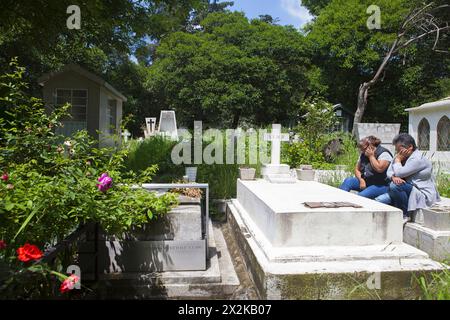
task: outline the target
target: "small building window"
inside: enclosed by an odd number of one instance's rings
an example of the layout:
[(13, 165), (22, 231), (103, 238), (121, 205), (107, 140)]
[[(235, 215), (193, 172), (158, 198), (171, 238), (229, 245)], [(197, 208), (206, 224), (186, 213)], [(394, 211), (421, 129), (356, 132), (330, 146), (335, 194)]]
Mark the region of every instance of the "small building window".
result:
[(87, 115), (88, 93), (87, 89), (56, 89), (56, 105), (61, 106), (67, 103), (72, 104), (69, 110), (70, 116), (63, 119), (62, 120), (64, 126), (57, 129), (57, 134), (61, 134), (65, 136), (71, 136), (78, 131), (87, 129)]
[(448, 117), (447, 116), (443, 116), (438, 123), (437, 128), (437, 151), (450, 151), (450, 121)]
[(107, 112), (107, 119), (108, 131), (111, 135), (112, 134), (116, 133), (116, 118), (117, 120), (116, 113), (116, 109), (117, 111), (116, 104), (116, 100), (112, 99), (109, 99), (108, 101)]
[(418, 128), (418, 149), (426, 151), (430, 150), (430, 127), (429, 123), (427, 119), (423, 118), (420, 122)]

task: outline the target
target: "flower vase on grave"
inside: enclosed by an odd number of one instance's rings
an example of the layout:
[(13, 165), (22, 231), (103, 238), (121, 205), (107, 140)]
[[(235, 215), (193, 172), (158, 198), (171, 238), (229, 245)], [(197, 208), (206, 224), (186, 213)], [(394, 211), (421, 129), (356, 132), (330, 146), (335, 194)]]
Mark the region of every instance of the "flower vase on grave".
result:
[(186, 167), (185, 170), (185, 174), (187, 177), (189, 182), (194, 182), (196, 181), (197, 171), (197, 167)]
[(241, 167), (243, 168), (239, 168), (239, 176), (241, 180), (253, 180), (255, 179), (256, 169), (254, 168)]
[(299, 169), (296, 169), (297, 174), (297, 178), (298, 180), (307, 181), (314, 181), (315, 175), (315, 170), (313, 170), (313, 166), (311, 165), (301, 165)]

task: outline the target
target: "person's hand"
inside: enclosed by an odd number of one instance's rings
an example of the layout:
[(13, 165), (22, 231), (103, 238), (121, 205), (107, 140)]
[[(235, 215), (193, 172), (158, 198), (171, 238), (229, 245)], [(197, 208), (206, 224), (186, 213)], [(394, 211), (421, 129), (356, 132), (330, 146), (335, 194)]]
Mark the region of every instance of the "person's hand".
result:
[(405, 183), (406, 181), (398, 177), (393, 176), (392, 179), (393, 183), (397, 185), (401, 185)]
[(375, 152), (376, 148), (374, 146), (370, 145), (365, 151), (365, 155), (369, 158), (373, 156), (375, 156)]
[(364, 179), (360, 179), (360, 190), (362, 190), (366, 189), (367, 186), (365, 181)]
[(403, 149), (400, 150), (396, 156), (397, 163), (398, 162), (402, 162), (408, 158), (410, 154), (408, 149), (403, 148)]

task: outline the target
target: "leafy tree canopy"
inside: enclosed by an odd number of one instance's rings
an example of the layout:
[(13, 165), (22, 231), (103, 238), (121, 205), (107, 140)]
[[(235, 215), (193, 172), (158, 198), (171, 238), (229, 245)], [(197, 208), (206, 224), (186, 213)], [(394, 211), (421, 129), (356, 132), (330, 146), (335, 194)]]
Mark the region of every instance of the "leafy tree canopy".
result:
[[(410, 0), (381, 0), (376, 3), (381, 8), (381, 30), (369, 30), (366, 25), (369, 15), (365, 12), (372, 1), (367, 0), (331, 0), (320, 12), (315, 21), (307, 26), (307, 38), (314, 53), (313, 61), (322, 71), (322, 81), (329, 89), (326, 96), (330, 101), (342, 103), (351, 108), (355, 109), (359, 85), (364, 81), (368, 81), (379, 66), (391, 46), (404, 19), (415, 7), (423, 5), (422, 1)], [(430, 50), (435, 42), (435, 37), (428, 37), (395, 54), (389, 62), (381, 82), (374, 87), (369, 98), (369, 108), (365, 121), (407, 122), (405, 108), (417, 106), (428, 101), (444, 97), (448, 88), (448, 80), (450, 76), (450, 62), (448, 54)], [(450, 49), (450, 42), (448, 37), (443, 36), (440, 43), (440, 49), (446, 50)], [(442, 10), (439, 17), (445, 21), (450, 21), (449, 10)]]
[(303, 35), (293, 28), (269, 24), (258, 19), (250, 21), (241, 13), (213, 13), (201, 22), (202, 31), (191, 34), (179, 32), (173, 34), (162, 40), (156, 52), (156, 59), (149, 71), (147, 86), (153, 97), (154, 104), (162, 108), (176, 109), (177, 117), (186, 125), (192, 125), (194, 120), (202, 120), (214, 126), (237, 126), (240, 120), (250, 121), (255, 124), (265, 124), (275, 121), (285, 122), (295, 116), (301, 102), (313, 89), (322, 90), (314, 82), (317, 70), (312, 67), (308, 58), (308, 52)]

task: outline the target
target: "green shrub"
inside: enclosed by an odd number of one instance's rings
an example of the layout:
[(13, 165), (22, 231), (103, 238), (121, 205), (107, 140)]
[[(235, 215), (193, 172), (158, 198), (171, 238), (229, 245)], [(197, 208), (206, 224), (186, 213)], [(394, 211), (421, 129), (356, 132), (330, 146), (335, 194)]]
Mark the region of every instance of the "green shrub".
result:
[(328, 164), (325, 160), (323, 153), (324, 146), (337, 135), (330, 133), (337, 122), (333, 106), (322, 99), (318, 98), (303, 103), (301, 112), (305, 113), (302, 121), (294, 130), (300, 141), (283, 145), (282, 159), (285, 163), (289, 164), (291, 168), (296, 168), (303, 164), (313, 165), (314, 169), (334, 169), (334, 165)]
[(137, 174), (138, 174), (152, 165), (156, 165), (158, 169), (157, 173), (153, 178), (153, 182), (162, 182), (169, 183), (182, 178), (184, 174), (184, 166), (172, 164), (171, 156), (171, 152), (173, 148), (178, 142), (161, 136), (153, 136), (142, 141), (135, 140), (131, 140), (127, 146), (128, 151), (128, 155), (125, 162), (125, 167)]
[[(4, 174), (0, 184), (0, 239), (7, 243), (6, 249), (2, 249), (2, 264), (19, 274), (25, 272), (22, 264), (17, 262), (16, 249), (27, 242), (36, 245), (43, 251), (46, 246), (53, 245), (61, 240), (82, 224), (93, 222), (99, 223), (102, 228), (111, 233), (120, 233), (134, 226), (139, 226), (168, 211), (176, 202), (176, 196), (169, 194), (159, 197), (153, 193), (140, 189), (133, 189), (131, 185), (144, 181), (148, 182), (156, 171), (156, 166), (151, 166), (137, 174), (125, 171), (123, 164), (128, 150), (100, 149), (96, 147), (97, 143), (90, 138), (85, 130), (68, 139), (54, 134), (54, 129), (60, 125), (61, 118), (66, 115), (68, 106), (60, 107), (48, 115), (40, 99), (29, 97), (22, 92), (27, 85), (22, 81), (24, 71), (14, 59), (10, 65), (11, 71), (0, 77), (0, 170)], [(100, 191), (98, 178), (105, 172), (114, 180), (111, 189)], [(29, 272), (45, 271), (45, 266)]]
[(444, 197), (450, 197), (450, 174), (448, 174), (440, 172), (437, 176), (436, 182), (440, 195)]

